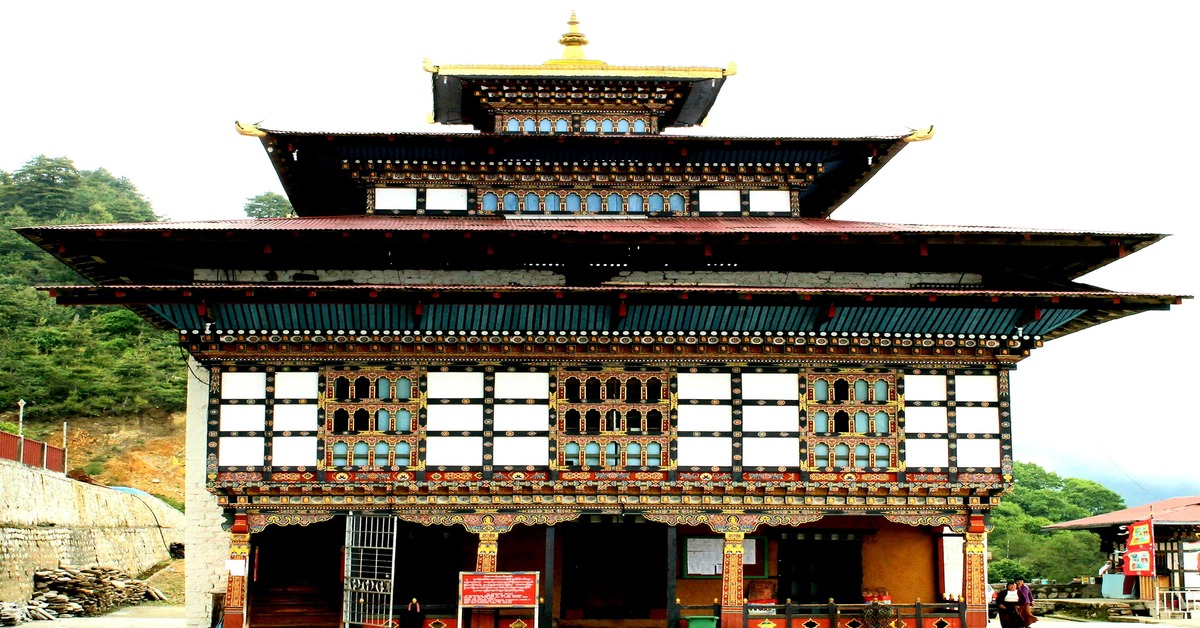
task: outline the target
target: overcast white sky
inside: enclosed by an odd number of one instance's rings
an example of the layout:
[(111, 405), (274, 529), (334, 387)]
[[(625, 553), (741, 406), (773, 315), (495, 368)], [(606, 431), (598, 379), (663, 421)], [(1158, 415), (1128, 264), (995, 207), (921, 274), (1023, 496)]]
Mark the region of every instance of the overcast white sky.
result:
[[(1200, 140), (1195, 86), (1200, 55), (1200, 3), (1131, 1), (879, 2), (802, 1), (721, 3), (576, 0), (572, 2), (73, 2), (48, 0), (5, 3), (0, 26), (0, 169), (12, 171), (37, 154), (71, 157), (80, 168), (104, 167), (133, 181), (161, 214), (175, 220), (241, 217), (244, 199), (266, 191), (282, 191), (258, 141), (235, 134), (232, 121), (259, 121), (267, 128), (312, 131), (429, 131), (430, 80), (420, 63), (537, 63), (560, 54), (556, 41), (572, 8), (578, 11), (589, 57), (626, 65), (736, 65), (702, 134), (813, 137), (903, 134), (909, 127), (936, 124), (935, 140), (909, 146), (834, 216), (854, 220), (1176, 234), (1084, 280), (1108, 289), (1189, 295), (1200, 294), (1195, 163)], [(1200, 305), (1190, 301), (1168, 313), (1144, 313), (1051, 342), (1020, 364), (1013, 381), (1015, 455), (1062, 474), (1096, 480), (1122, 493), (1130, 505), (1200, 492), (1200, 426), (1195, 393)]]

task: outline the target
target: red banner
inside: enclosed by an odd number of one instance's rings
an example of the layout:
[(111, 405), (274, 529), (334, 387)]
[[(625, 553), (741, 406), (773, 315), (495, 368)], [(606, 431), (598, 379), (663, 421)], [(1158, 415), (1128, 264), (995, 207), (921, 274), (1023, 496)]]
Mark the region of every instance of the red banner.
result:
[(538, 589), (539, 581), (539, 572), (460, 572), (460, 606), (465, 607), (503, 608), (524, 607), (538, 607)]
[(1155, 571), (1153, 523), (1152, 518), (1144, 521), (1133, 522), (1127, 526), (1127, 540), (1123, 563), (1123, 571), (1125, 575), (1138, 576), (1153, 576)]

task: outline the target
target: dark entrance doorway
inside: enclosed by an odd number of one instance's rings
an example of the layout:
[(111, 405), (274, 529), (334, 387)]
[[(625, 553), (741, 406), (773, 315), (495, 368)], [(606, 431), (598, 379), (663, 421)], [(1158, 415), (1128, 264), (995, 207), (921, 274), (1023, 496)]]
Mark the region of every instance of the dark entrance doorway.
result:
[(852, 531), (814, 532), (806, 531), (784, 535), (779, 541), (779, 599), (790, 598), (793, 602), (803, 604), (823, 604), (832, 599), (839, 603), (862, 603), (862, 534)]
[(457, 604), (459, 572), (475, 570), (479, 537), (469, 532), (461, 525), (427, 527), (417, 524), (401, 522), (397, 532), (394, 582), (395, 602), (397, 608), (404, 608), (414, 597), (432, 613), (448, 613), (452, 616)]
[(639, 519), (597, 515), (557, 526), (562, 554), (562, 619), (644, 619), (666, 616), (667, 596), (667, 571), (667, 532), (664, 526)]
[(258, 627), (278, 627), (295, 626), (335, 628), (339, 626), (342, 595), (341, 562), (345, 525), (345, 518), (338, 516), (328, 521), (301, 526), (269, 526), (262, 531), (251, 535), (251, 558), (248, 575), (250, 579), (248, 612), (251, 625)]

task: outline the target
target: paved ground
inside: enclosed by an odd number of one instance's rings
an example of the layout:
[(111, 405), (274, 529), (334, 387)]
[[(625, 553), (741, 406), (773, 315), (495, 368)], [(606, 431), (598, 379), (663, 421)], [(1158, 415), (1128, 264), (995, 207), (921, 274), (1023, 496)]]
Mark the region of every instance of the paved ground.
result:
[(61, 619), (53, 621), (41, 621), (22, 625), (28, 628), (185, 628), (185, 614), (183, 606), (135, 606), (121, 609), (100, 617), (82, 617)]

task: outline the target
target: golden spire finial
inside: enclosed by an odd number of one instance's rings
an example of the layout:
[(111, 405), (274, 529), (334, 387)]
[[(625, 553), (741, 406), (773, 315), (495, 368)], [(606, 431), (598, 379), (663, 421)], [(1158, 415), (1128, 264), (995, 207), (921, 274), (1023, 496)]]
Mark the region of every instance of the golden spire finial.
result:
[(580, 32), (578, 27), (579, 22), (576, 16), (576, 12), (572, 10), (569, 22), (569, 31), (563, 34), (558, 43), (564, 46), (562, 59), (566, 60), (581, 60), (585, 59), (583, 48), (588, 42), (584, 34)]

